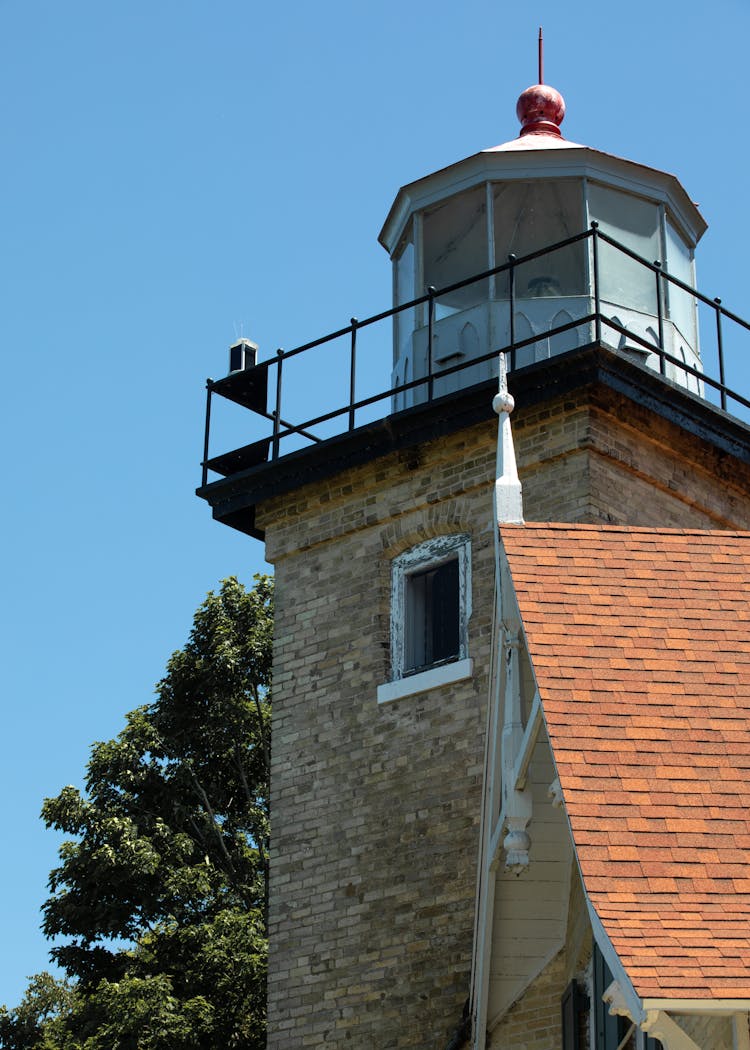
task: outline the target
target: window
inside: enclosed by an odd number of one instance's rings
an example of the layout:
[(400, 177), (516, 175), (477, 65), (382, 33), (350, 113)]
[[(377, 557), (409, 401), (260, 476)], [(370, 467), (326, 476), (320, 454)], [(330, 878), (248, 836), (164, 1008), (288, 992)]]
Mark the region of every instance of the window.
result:
[[(578, 178), (534, 181), (519, 180), (493, 184), (493, 219), (496, 260), (498, 264), (506, 261), (510, 252), (519, 257), (541, 250), (577, 234), (584, 228), (582, 183)], [(586, 291), (584, 246), (580, 243), (562, 248), (519, 266), (515, 274), (516, 296), (520, 299), (582, 295)], [(507, 274), (496, 277), (498, 298), (507, 298), (509, 293)]]
[(439, 537), (424, 542), (396, 558), (392, 566), (391, 607), (391, 647), (392, 681), (378, 688), (378, 701), (394, 699), (471, 676), (471, 662), (468, 657), (468, 623), (471, 612), (470, 538), (466, 534)]
[(580, 1050), (584, 1042), (582, 1038), (582, 1026), (587, 1018), (589, 1005), (587, 996), (580, 989), (577, 982), (573, 979), (568, 986), (562, 998), (562, 1050)]
[[(424, 285), (441, 289), (489, 269), (487, 226), (487, 207), (485, 186), (481, 185), (443, 200), (426, 210), (423, 215), (422, 256)], [(435, 321), (488, 300), (488, 282), (482, 280), (440, 296), (435, 302)]]
[[(599, 222), (601, 230), (649, 262), (662, 258), (660, 209), (657, 202), (591, 182), (588, 185), (589, 216)], [(653, 315), (657, 312), (654, 274), (641, 264), (605, 242), (600, 242), (600, 297), (607, 302)]]
[(460, 646), (459, 637), (459, 582), (458, 559), (457, 555), (442, 563), (405, 575), (405, 605), (406, 617), (404, 674), (411, 674), (438, 663), (458, 658)]

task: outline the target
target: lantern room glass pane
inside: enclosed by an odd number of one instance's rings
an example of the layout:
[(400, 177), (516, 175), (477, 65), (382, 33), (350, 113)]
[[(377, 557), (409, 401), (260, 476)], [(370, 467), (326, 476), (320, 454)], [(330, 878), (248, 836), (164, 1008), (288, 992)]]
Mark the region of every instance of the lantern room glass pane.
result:
[[(505, 262), (511, 252), (517, 257), (539, 251), (584, 231), (582, 184), (580, 180), (564, 179), (552, 181), (518, 182), (497, 183), (493, 188), (495, 257), (497, 265)], [(519, 266), (514, 274), (517, 298), (557, 297), (585, 294), (585, 251), (582, 243), (556, 250)], [(507, 276), (497, 278), (497, 298), (507, 298)]]
[[(692, 349), (697, 347), (696, 328), (696, 302), (693, 296), (667, 281), (668, 314)], [(666, 228), (667, 258), (666, 267), (669, 273), (694, 288), (694, 275), (692, 258), (690, 249), (672, 223), (667, 219)]]
[[(588, 197), (590, 218), (598, 221), (601, 230), (650, 263), (661, 258), (659, 206), (654, 202), (594, 183), (588, 183)], [(613, 246), (600, 242), (600, 298), (606, 302), (654, 315), (657, 311), (655, 276), (652, 271)]]
[[(458, 282), (489, 269), (488, 254), (485, 186), (483, 185), (451, 197), (424, 211), (422, 229), (424, 284), (439, 289)], [(435, 320), (487, 301), (488, 285), (486, 279), (437, 297), (435, 303)]]
[[(415, 299), (415, 255), (412, 223), (410, 222), (393, 257), (394, 265), (394, 293), (396, 306)], [(415, 326), (415, 311), (413, 307), (395, 314), (394, 364), (410, 350), (412, 334)]]

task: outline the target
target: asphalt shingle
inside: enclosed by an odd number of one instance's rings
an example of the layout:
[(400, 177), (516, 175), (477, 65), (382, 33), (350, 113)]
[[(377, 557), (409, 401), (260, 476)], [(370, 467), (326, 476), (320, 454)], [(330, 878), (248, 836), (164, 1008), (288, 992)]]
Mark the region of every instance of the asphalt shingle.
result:
[(708, 532), (579, 525), (531, 524), (501, 528), (585, 885), (590, 898), (639, 995), (643, 997), (750, 998), (750, 591), (750, 533)]

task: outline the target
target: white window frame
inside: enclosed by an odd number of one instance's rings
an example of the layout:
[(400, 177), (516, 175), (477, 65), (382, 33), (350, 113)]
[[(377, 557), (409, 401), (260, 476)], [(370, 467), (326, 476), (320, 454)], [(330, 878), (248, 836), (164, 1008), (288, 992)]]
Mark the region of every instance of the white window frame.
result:
[[(468, 625), (472, 610), (471, 595), (471, 540), (468, 534), (442, 535), (423, 542), (393, 559), (391, 575), (391, 618), (390, 635), (392, 672), (391, 681), (378, 687), (377, 696), (379, 702), (387, 702), (470, 677), (472, 673), (472, 663), (468, 653)], [(459, 651), (456, 658), (413, 673), (405, 672), (407, 585), (410, 576), (436, 567), (455, 558), (458, 563), (459, 589)]]

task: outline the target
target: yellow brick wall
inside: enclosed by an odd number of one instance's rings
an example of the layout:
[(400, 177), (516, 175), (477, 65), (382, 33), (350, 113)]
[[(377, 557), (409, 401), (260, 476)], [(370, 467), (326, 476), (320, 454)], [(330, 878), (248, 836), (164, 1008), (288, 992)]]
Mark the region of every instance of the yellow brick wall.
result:
[[(494, 474), (496, 423), (487, 422), (402, 455), (394, 454), (267, 501), (258, 508), (258, 526), (265, 529), (267, 557), (276, 566), (276, 604), (272, 782), (272, 862), (270, 918), (269, 1049), (322, 1046), (360, 1048), (443, 1047), (458, 1024), (469, 986), (493, 587), (492, 479)], [(527, 520), (618, 521), (750, 525), (750, 505), (726, 460), (715, 482), (709, 455), (686, 440), (692, 465), (675, 454), (678, 432), (652, 420), (650, 431), (641, 420), (619, 425), (610, 405), (590, 405), (584, 397), (514, 415)], [(431, 536), (467, 532), (472, 538), (473, 611), (468, 644), (476, 666), (473, 679), (379, 706), (375, 690), (389, 675), (390, 563), (396, 555)], [(540, 1005), (540, 1031), (559, 1022), (559, 974), (552, 963), (547, 990), (554, 988), (555, 1005)]]
[[(293, 512), (281, 502), (269, 509), (268, 546), (274, 557), (277, 583), (273, 736), (271, 954), (269, 986), (269, 1047), (340, 1046), (419, 1047), (444, 1045), (457, 1025), (468, 992), (475, 880), (493, 579), (493, 536), (487, 509), (492, 443), (486, 432), (454, 439), (417, 470), (393, 456), (372, 470), (356, 471), (300, 493)], [(472, 535), (473, 601), (469, 648), (479, 670), (474, 679), (386, 705), (376, 703), (376, 687), (388, 677), (390, 566), (393, 557), (429, 536), (467, 532)]]
[(530, 521), (549, 520), (639, 524), (649, 526), (707, 528), (750, 528), (750, 469), (747, 465), (647, 410), (609, 392), (586, 392), (525, 412), (521, 410), (512, 417), (519, 468), (523, 480), (525, 517)]

